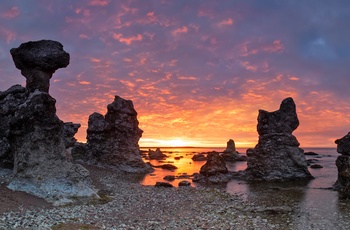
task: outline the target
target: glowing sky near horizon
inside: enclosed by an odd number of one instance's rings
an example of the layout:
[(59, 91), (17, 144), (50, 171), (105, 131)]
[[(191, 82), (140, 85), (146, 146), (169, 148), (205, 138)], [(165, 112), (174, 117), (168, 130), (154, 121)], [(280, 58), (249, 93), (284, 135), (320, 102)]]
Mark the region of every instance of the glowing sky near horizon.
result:
[(97, 0), (58, 1), (50, 0), (0, 0), (0, 92), (15, 84), (25, 85), (25, 79), (14, 66), (9, 50), (31, 40), (50, 39), (60, 41), (71, 56), (69, 67), (56, 71), (51, 81), (50, 93), (57, 101), (57, 113), (61, 120), (81, 123), (82, 127), (76, 137), (81, 141), (85, 141), (88, 116), (94, 112), (105, 114), (107, 105), (113, 101), (115, 95), (132, 100), (138, 113), (139, 127), (144, 131), (140, 146), (188, 145), (193, 146), (225, 146), (228, 139), (234, 139), (238, 147), (254, 146), (259, 138), (256, 130), (258, 110), (277, 111), (282, 100), (292, 96), (296, 104), (300, 125), (294, 133), (302, 147), (335, 147), (334, 140), (350, 132), (350, 31), (348, 26), (350, 19), (350, 1), (337, 0), (333, 1), (317, 0), (300, 1), (256, 0), (222, 0), (218, 1), (176, 0), (127, 1)]

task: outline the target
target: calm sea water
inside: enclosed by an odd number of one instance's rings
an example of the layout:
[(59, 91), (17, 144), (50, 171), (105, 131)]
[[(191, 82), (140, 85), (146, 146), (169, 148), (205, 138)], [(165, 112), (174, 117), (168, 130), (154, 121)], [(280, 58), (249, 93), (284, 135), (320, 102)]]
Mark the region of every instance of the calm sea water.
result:
[[(315, 178), (314, 180), (303, 182), (269, 183), (249, 182), (234, 180), (227, 183), (224, 188), (229, 193), (240, 194), (244, 200), (251, 202), (257, 205), (268, 207), (281, 206), (293, 207), (294, 212), (291, 216), (286, 214), (286, 219), (279, 218), (274, 220), (273, 216), (269, 217), (270, 221), (274, 221), (277, 226), (288, 221), (293, 229), (303, 229), (307, 226), (317, 229), (343, 228), (338, 226), (338, 221), (344, 221), (348, 222), (350, 227), (350, 201), (340, 199), (337, 192), (330, 189), (337, 179), (337, 169), (335, 163), (338, 154), (335, 148), (304, 148), (305, 152), (313, 151), (319, 154), (316, 156), (306, 156), (306, 159), (313, 159), (324, 168), (319, 169), (313, 169), (309, 167), (309, 171)], [(200, 168), (205, 162), (196, 162), (191, 159), (193, 155), (202, 152), (216, 151), (222, 152), (225, 148), (160, 148), (169, 157), (162, 162), (155, 160), (149, 161), (154, 165), (158, 165), (168, 163), (175, 165), (179, 168), (172, 172), (167, 170), (156, 168), (154, 172), (145, 176), (141, 182), (144, 185), (154, 185), (158, 181), (163, 181), (164, 176), (169, 175), (173, 175), (177, 176), (199, 172)], [(234, 163), (227, 163), (227, 166), (230, 171), (237, 171), (246, 169), (246, 162), (236, 162)], [(177, 179), (171, 182), (176, 187), (182, 179)], [(237, 151), (242, 154), (245, 154), (246, 150), (238, 148)], [(183, 157), (178, 160), (174, 157)], [(191, 186), (197, 186), (194, 182)]]

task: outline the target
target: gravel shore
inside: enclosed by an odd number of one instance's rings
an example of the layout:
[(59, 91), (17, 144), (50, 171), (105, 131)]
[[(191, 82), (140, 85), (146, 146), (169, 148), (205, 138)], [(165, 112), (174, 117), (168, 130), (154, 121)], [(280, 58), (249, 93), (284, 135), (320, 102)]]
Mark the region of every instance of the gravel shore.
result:
[[(101, 201), (91, 202), (87, 204), (79, 204), (62, 207), (54, 207), (39, 198), (28, 203), (33, 198), (21, 193), (22, 199), (27, 201), (18, 208), (19, 202), (11, 203), (20, 195), (7, 190), (9, 200), (2, 199), (2, 205), (13, 206), (12, 210), (1, 209), (0, 218), (0, 229), (133, 229), (325, 229), (330, 226), (323, 223), (314, 225), (294, 226), (292, 219), (298, 211), (298, 207), (283, 206), (273, 207), (258, 206), (243, 200), (240, 196), (229, 194), (218, 188), (198, 187), (161, 188), (152, 186), (143, 186), (133, 180), (131, 175), (117, 173), (94, 167), (88, 167), (96, 187), (100, 189)], [(5, 189), (3, 185), (1, 191)]]

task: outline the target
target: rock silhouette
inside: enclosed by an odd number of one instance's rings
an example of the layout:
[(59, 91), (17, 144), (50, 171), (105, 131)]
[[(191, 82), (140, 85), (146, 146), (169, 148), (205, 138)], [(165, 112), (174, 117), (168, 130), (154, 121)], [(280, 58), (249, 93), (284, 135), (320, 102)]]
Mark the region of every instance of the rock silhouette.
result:
[(239, 154), (236, 150), (235, 145), (235, 144), (234, 140), (230, 139), (227, 143), (227, 147), (221, 155), (225, 161), (233, 162), (238, 161), (246, 161), (247, 159), (247, 157)]
[(74, 146), (76, 144), (77, 140), (74, 136), (78, 131), (78, 130), (81, 126), (80, 124), (71, 122), (65, 122), (64, 125), (64, 138), (65, 146), (66, 148), (70, 148)]
[(141, 157), (138, 142), (142, 135), (142, 131), (138, 126), (137, 113), (131, 100), (126, 100), (116, 95), (113, 102), (107, 106), (107, 112), (105, 116), (98, 113), (94, 113), (90, 115), (88, 123), (87, 136), (87, 149), (90, 163), (100, 165), (108, 168), (117, 169), (128, 172), (144, 173), (152, 170), (151, 166), (144, 163)]
[(43, 41), (23, 43), (19, 48), (10, 50), (16, 65), (27, 79), (27, 88), (17, 85), (13, 86), (6, 91), (0, 93), (0, 140), (0, 156), (1, 166), (8, 166), (13, 168), (13, 178), (8, 187), (13, 190), (24, 191), (43, 198), (56, 204), (71, 202), (71, 198), (87, 197), (92, 198), (98, 197), (92, 185), (89, 173), (83, 166), (71, 163), (67, 160), (64, 139), (64, 123), (57, 117), (55, 105), (56, 100), (48, 94), (49, 80), (57, 68), (67, 66), (69, 62), (69, 54), (65, 53), (61, 44), (53, 41)]
[(334, 189), (340, 192), (342, 196), (347, 198), (350, 197), (350, 131), (348, 134), (341, 138), (336, 140), (335, 142), (337, 145), (337, 152), (341, 154), (341, 155), (337, 157), (336, 164), (338, 171), (338, 176), (337, 180), (333, 186)]
[(292, 133), (299, 126), (299, 121), (297, 116), (295, 103), (292, 98), (287, 98), (282, 101), (279, 111), (269, 112), (263, 110), (259, 110), (257, 130), (259, 134), (259, 141), (255, 148), (247, 150), (248, 161), (247, 162), (247, 168), (245, 171), (247, 178), (253, 180), (284, 180), (307, 179), (313, 178), (308, 169), (303, 149), (299, 148), (299, 143), (296, 138)]
[(10, 50), (12, 57), (16, 67), (21, 70), (21, 74), (26, 78), (26, 87), (29, 92), (33, 92), (37, 89), (44, 92), (49, 92), (50, 80), (54, 72), (59, 68), (63, 68), (68, 66), (70, 57), (68, 53), (63, 50), (63, 45), (57, 41), (47, 40), (41, 40), (39, 41), (32, 41), (25, 43), (21, 44), (18, 48), (14, 48)]

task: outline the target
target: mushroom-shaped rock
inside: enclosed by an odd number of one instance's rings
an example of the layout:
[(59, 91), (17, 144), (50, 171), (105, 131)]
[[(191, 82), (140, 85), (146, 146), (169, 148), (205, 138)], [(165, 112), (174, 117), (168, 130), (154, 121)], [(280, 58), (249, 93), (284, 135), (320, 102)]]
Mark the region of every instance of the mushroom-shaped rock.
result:
[(49, 92), (50, 80), (54, 72), (58, 69), (67, 67), (69, 64), (70, 55), (63, 50), (63, 45), (57, 41), (47, 40), (41, 40), (39, 41), (32, 41), (21, 44), (18, 48), (14, 48), (10, 50), (12, 57), (16, 67), (21, 70), (21, 74), (26, 78), (26, 87), (29, 92), (33, 92), (37, 89), (44, 92)]

